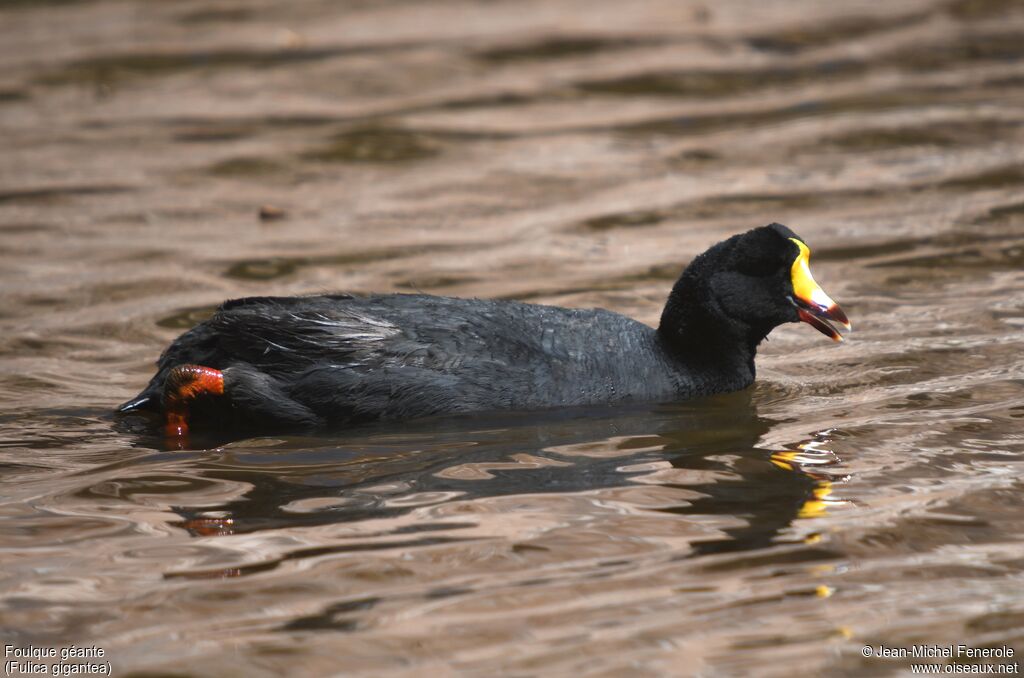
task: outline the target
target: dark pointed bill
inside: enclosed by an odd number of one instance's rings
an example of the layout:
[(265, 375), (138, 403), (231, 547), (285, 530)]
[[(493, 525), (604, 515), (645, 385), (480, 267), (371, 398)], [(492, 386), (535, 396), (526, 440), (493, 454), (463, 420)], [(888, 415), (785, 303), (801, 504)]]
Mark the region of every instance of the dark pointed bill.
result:
[(839, 323), (849, 332), (852, 327), (845, 313), (822, 289), (815, 281), (810, 271), (809, 264), (810, 251), (806, 244), (795, 238), (790, 239), (799, 247), (799, 253), (791, 268), (791, 276), (794, 295), (791, 301), (797, 307), (800, 320), (806, 322), (819, 331), (837, 342), (843, 341), (842, 333), (831, 322)]

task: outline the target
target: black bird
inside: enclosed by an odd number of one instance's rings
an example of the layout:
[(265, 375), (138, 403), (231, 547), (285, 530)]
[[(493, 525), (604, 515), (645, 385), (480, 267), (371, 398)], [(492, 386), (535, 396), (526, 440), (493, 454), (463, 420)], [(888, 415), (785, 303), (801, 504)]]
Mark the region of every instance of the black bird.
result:
[(184, 435), (190, 426), (276, 429), (344, 426), (374, 420), (394, 420), (438, 414), (636, 401), (679, 400), (745, 388), (754, 381), (756, 347), (776, 325), (803, 320), (838, 342), (843, 338), (829, 320), (851, 328), (846, 316), (815, 282), (808, 267), (809, 249), (802, 239), (778, 223), (731, 237), (696, 257), (673, 286), (657, 329), (604, 309), (571, 309), (506, 301), (399, 294), (245, 298), (225, 302), (210, 319), (179, 336), (160, 356), (157, 372), (144, 391), (118, 411), (151, 410), (164, 413), (168, 435)]

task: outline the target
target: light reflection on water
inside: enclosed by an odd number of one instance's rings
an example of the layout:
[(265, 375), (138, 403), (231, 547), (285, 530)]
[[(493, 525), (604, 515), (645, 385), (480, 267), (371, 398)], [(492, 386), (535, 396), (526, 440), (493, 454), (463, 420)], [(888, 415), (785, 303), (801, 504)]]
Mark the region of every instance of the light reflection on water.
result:
[[(493, 3), (378, 3), (152, 8), (101, 0), (0, 6), (10, 78), (0, 83), (0, 127), (11, 142), (0, 160), (0, 623), (6, 643), (48, 645), (100, 643), (117, 671), (223, 675), (268, 673), (396, 675), (448, 670), (471, 674), (876, 674), (908, 666), (859, 656), (863, 644), (1024, 645), (1021, 455), (1024, 444), (1024, 117), (1024, 14), (1014, 2), (770, 3)], [(137, 391), (165, 342), (228, 297), (337, 290), (426, 292), (610, 308), (653, 323), (684, 261), (727, 234), (772, 221), (786, 222), (811, 243), (816, 277), (849, 313), (858, 331), (839, 349), (806, 328), (780, 328), (762, 349), (755, 388), (698, 402), (450, 418), (304, 437), (193, 440), (198, 450), (169, 450), (137, 420), (114, 421), (109, 409)], [(258, 219), (262, 205), (276, 206), (284, 218)]]

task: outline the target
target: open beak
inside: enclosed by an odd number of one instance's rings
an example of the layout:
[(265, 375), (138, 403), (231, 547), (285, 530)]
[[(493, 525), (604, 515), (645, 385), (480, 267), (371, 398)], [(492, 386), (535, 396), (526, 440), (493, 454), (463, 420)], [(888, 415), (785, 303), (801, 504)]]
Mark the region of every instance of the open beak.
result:
[(810, 271), (809, 264), (810, 251), (806, 244), (795, 238), (790, 239), (797, 244), (800, 251), (791, 268), (791, 275), (794, 294), (790, 301), (797, 307), (799, 320), (806, 322), (825, 335), (838, 342), (844, 341), (842, 334), (832, 323), (837, 323), (849, 331), (852, 327), (845, 313), (824, 291), (815, 281)]

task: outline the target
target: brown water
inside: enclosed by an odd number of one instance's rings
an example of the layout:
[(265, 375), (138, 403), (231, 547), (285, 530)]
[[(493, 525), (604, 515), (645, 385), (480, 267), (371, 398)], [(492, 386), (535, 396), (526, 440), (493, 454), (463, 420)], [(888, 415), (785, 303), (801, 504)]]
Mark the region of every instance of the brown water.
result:
[[(959, 644), (1024, 648), (1024, 106), (1024, 3), (1007, 0), (844, 2), (667, 1), (175, 2), (0, 2), (0, 641), (21, 646), (100, 645), (116, 675), (689, 675), (874, 675), (909, 670), (908, 660), (862, 658), (863, 645)], [(306, 438), (256, 438), (195, 451), (169, 451), (132, 423), (117, 425), (109, 410), (138, 391), (163, 345), (226, 297), (335, 290), (414, 291), (605, 307), (654, 323), (673, 279), (692, 256), (724, 236), (772, 221), (785, 222), (810, 242), (817, 279), (848, 311), (857, 330), (846, 345), (835, 346), (805, 325), (780, 328), (763, 348), (755, 388), (704, 402), (431, 421)], [(259, 219), (263, 204), (284, 210), (284, 219)]]

